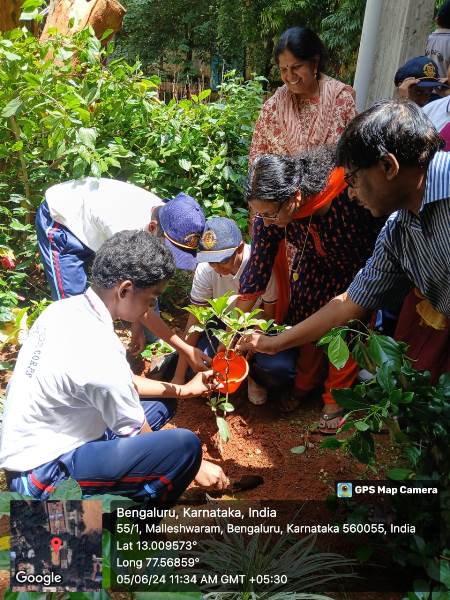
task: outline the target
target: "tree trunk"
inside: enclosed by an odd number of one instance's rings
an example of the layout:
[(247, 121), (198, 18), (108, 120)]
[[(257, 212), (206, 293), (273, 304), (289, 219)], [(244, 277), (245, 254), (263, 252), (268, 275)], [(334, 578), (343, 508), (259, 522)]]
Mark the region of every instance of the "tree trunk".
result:
[(83, 29), (88, 25), (92, 26), (97, 37), (101, 38), (105, 31), (111, 30), (115, 33), (121, 29), (122, 23), (126, 10), (117, 0), (51, 0), (49, 8), (49, 13), (40, 40), (44, 41), (50, 36), (49, 29), (56, 28), (61, 34), (71, 35)]
[(19, 26), (19, 19), (21, 11), (22, 0), (0, 0), (0, 31), (7, 31)]

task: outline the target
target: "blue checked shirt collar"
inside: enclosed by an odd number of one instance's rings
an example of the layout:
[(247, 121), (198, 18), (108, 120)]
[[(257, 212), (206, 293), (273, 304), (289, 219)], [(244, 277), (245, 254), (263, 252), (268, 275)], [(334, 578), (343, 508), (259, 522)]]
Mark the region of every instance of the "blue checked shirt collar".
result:
[[(434, 157), (430, 163), (427, 173), (424, 195), (420, 212), (421, 214), (426, 206), (434, 202), (450, 197), (450, 152), (438, 152)], [(398, 220), (405, 224), (409, 225), (416, 219), (410, 211), (405, 209), (398, 210)]]

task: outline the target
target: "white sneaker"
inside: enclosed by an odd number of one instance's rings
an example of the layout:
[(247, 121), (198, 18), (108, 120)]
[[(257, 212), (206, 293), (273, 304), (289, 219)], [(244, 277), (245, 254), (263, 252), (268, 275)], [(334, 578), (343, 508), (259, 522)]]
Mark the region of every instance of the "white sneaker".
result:
[(358, 373), (358, 377), (359, 381), (363, 382), (367, 382), (373, 379), (374, 379), (375, 375), (367, 370), (365, 369), (361, 369)]
[(264, 386), (257, 384), (249, 375), (248, 380), (248, 398), (251, 403), (255, 405), (262, 405), (266, 403), (268, 395), (266, 388)]

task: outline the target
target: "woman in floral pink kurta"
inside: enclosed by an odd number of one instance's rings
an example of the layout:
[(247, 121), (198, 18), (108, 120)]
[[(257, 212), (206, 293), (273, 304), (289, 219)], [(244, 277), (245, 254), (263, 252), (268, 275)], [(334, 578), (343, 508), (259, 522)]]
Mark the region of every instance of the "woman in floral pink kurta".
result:
[(310, 30), (295, 26), (283, 33), (275, 51), (276, 58), (284, 85), (278, 89), (272, 97), (265, 102), (255, 127), (250, 152), (250, 164), (257, 157), (263, 154), (294, 155), (317, 146), (335, 145), (347, 124), (352, 120), (356, 113), (354, 98), (354, 90), (349, 86), (322, 73), (326, 62), (326, 50), (318, 36)]

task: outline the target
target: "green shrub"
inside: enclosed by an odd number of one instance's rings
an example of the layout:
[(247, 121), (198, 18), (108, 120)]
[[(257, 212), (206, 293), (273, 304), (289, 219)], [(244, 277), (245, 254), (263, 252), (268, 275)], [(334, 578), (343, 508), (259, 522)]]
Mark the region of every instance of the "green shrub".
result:
[(58, 182), (87, 175), (111, 177), (132, 182), (146, 187), (161, 197), (170, 197), (182, 190), (194, 196), (204, 207), (206, 215), (233, 216), (244, 229), (247, 215), (242, 199), (242, 184), (247, 170), (248, 150), (254, 122), (261, 106), (263, 93), (261, 77), (245, 82), (231, 74), (226, 77), (216, 100), (211, 101), (209, 89), (191, 99), (165, 104), (158, 99), (158, 77), (144, 77), (138, 63), (131, 65), (122, 60), (109, 60), (113, 48), (111, 44), (104, 50), (91, 30), (86, 29), (72, 38), (56, 37), (41, 45), (26, 29), (17, 29), (0, 35), (0, 257), (9, 256), (0, 265), (0, 297), (3, 305), (17, 304), (17, 291), (24, 295), (38, 282), (39, 293), (33, 288), (33, 296), (46, 294), (42, 275), (30, 278), (38, 262), (33, 223), (34, 213), (48, 187)]
[[(436, 384), (432, 385), (430, 372), (415, 370), (407, 355), (408, 345), (370, 330), (365, 333), (357, 324), (353, 327), (335, 327), (319, 341), (319, 345), (326, 347), (329, 360), (337, 369), (344, 366), (350, 354), (360, 367), (372, 374), (371, 378), (349, 389), (333, 389), (334, 400), (346, 410), (346, 420), (339, 431), (348, 433), (344, 439), (330, 438), (322, 442), (322, 447), (347, 451), (360, 461), (374, 468), (376, 464), (376, 448), (373, 434), (386, 427), (402, 451), (405, 464), (387, 471), (387, 477), (395, 481), (408, 480), (429, 483), (440, 487), (439, 507), (426, 512), (418, 502), (399, 495), (397, 509), (404, 522), (414, 524), (422, 535), (395, 537), (391, 543), (392, 559), (399, 564), (412, 566), (429, 581), (418, 581), (419, 589), (423, 589), (423, 598), (429, 598), (428, 592), (438, 598), (447, 598), (450, 591), (449, 545), (450, 531), (450, 447), (448, 442), (450, 433), (450, 373), (442, 374)], [(441, 537), (435, 535), (436, 523), (440, 523)], [(411, 593), (407, 599), (416, 600), (422, 596)]]

